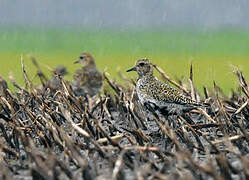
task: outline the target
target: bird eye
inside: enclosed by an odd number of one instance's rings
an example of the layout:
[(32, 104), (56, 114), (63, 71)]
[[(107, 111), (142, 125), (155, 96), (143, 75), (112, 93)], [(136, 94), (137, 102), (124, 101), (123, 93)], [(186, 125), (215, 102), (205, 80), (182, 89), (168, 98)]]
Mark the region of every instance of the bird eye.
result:
[(145, 63), (141, 63), (138, 65), (143, 66), (145, 65)]
[(84, 56), (80, 56), (80, 59), (84, 59)]

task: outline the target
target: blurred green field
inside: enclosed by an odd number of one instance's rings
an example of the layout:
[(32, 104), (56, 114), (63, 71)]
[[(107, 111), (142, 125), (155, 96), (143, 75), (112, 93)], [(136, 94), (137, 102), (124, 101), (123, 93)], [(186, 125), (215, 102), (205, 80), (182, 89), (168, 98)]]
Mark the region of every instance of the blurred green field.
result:
[[(249, 78), (249, 31), (237, 30), (202, 31), (180, 30), (136, 30), (117, 30), (70, 29), (53, 29), (46, 28), (42, 29), (34, 28), (0, 28), (0, 75), (8, 79), (9, 72), (13, 72), (14, 76), (19, 83), (23, 83), (23, 79), (21, 69), (20, 56), (23, 55), (29, 76), (33, 78), (36, 70), (29, 59), (30, 55), (36, 56), (40, 63), (53, 67), (59, 64), (65, 65), (70, 73), (66, 78), (70, 80), (74, 72), (79, 66), (72, 63), (81, 52), (89, 52), (93, 54), (100, 70), (106, 69), (112, 77), (118, 79), (117, 68), (124, 72), (128, 77), (136, 77), (135, 73), (126, 74), (125, 70), (134, 64), (135, 60), (142, 57), (148, 57), (155, 63), (161, 66), (168, 74), (174, 78), (188, 77), (190, 61), (193, 61), (194, 73), (194, 80), (196, 85), (200, 90), (204, 84), (211, 88), (214, 80), (223, 88), (226, 93), (237, 86), (236, 78), (232, 72), (232, 66), (237, 66), (243, 71), (247, 78)], [(45, 66), (41, 65), (45, 72), (49, 73)]]

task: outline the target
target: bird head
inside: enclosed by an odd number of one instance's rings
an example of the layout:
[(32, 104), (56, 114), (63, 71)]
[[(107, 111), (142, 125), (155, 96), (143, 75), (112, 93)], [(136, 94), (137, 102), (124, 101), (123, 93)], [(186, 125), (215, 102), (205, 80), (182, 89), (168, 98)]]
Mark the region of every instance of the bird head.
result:
[(54, 68), (53, 72), (57, 75), (63, 76), (67, 74), (68, 74), (66, 67), (62, 65), (59, 65), (55, 68)]
[(78, 63), (82, 64), (82, 66), (83, 66), (87, 67), (85, 66), (95, 65), (95, 63), (94, 59), (90, 53), (82, 53), (79, 57), (79, 59), (74, 62), (75, 64)]
[(127, 72), (133, 71), (137, 71), (137, 72), (140, 77), (145, 75), (152, 74), (153, 74), (153, 65), (150, 61), (150, 60), (146, 58), (142, 58), (138, 60), (137, 60), (134, 67), (131, 68), (126, 71)]

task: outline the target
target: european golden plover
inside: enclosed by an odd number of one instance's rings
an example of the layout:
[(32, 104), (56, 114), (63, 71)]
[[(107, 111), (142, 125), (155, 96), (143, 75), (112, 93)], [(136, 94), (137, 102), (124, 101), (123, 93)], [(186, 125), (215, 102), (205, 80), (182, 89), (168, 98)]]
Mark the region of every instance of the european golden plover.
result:
[(135, 71), (138, 73), (138, 80), (136, 85), (136, 89), (138, 97), (140, 101), (143, 105), (151, 110), (151, 107), (157, 113), (162, 115), (166, 115), (175, 114), (180, 115), (183, 113), (202, 106), (203, 105), (185, 96), (179, 91), (175, 89), (169, 85), (158, 80), (153, 74), (153, 65), (147, 58), (143, 58), (136, 61), (135, 66), (128, 70), (126, 72)]
[(101, 73), (100, 73), (96, 67), (95, 61), (91, 54), (87, 53), (82, 53), (77, 61), (73, 62), (76, 63), (80, 63), (83, 67), (75, 72), (72, 83), (72, 88), (75, 93), (76, 96), (84, 96), (88, 95), (91, 97), (95, 95), (100, 92), (103, 82), (103, 78)]

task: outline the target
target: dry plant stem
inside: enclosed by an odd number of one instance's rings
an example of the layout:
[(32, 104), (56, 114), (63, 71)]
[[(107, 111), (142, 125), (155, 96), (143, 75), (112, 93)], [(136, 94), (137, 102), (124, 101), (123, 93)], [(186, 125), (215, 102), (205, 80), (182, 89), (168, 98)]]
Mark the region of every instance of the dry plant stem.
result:
[(227, 141), (235, 141), (244, 137), (244, 135), (236, 135), (231, 137), (220, 139), (222, 140), (217, 140), (212, 142), (214, 145), (226, 142)]
[(189, 95), (190, 93), (182, 86), (170, 78), (160, 67), (154, 64), (155, 69), (162, 75), (162, 77), (169, 81), (170, 83), (174, 85), (178, 88), (180, 89), (185, 93)]
[(116, 87), (112, 81), (108, 78), (106, 72), (104, 72), (103, 75), (105, 79), (110, 86), (117, 94), (118, 95), (120, 95), (120, 89)]
[(15, 87), (20, 90), (26, 93), (26, 94), (30, 94), (29, 93), (26, 89), (20, 87), (16, 82), (12, 73), (10, 73), (9, 76), (9, 78), (14, 87)]
[(68, 112), (69, 111), (67, 111), (61, 106), (60, 105), (60, 110), (61, 108), (63, 113), (64, 111), (64, 115), (67, 119), (72, 125), (74, 129), (82, 135), (93, 143), (99, 151), (102, 156), (105, 157), (105, 153), (104, 151), (97, 142), (92, 139), (88, 133), (73, 123), (73, 122)]
[(209, 98), (209, 94), (207, 89), (204, 85), (203, 87), (203, 91), (206, 99), (208, 99)]
[(246, 129), (242, 126), (241, 122), (238, 122), (239, 128), (241, 132), (242, 132), (245, 137), (247, 141), (248, 143), (249, 141), (249, 135)]
[(119, 143), (113, 140), (106, 132), (100, 124), (98, 121), (96, 124), (98, 128), (104, 135), (107, 139), (113, 146), (117, 146), (121, 151), (122, 149), (122, 148), (119, 144)]
[(190, 72), (190, 78), (189, 78), (191, 90), (191, 98), (194, 100), (196, 100), (196, 94), (193, 82), (193, 74), (192, 63), (191, 61)]
[(31, 57), (32, 62), (37, 69), (37, 74), (43, 86), (44, 88), (45, 86), (45, 82), (49, 81), (48, 80), (48, 79), (42, 71), (39, 64), (38, 63), (35, 57), (31, 56), (30, 59)]
[[(118, 134), (118, 135), (110, 137), (112, 140), (113, 141), (118, 141), (125, 137), (125, 135), (123, 134)], [(101, 138), (96, 141), (99, 143), (103, 143), (108, 142), (108, 139), (106, 138)]]
[(27, 87), (31, 88), (31, 90), (33, 86), (30, 80), (29, 79), (29, 78), (25, 69), (24, 60), (23, 56), (21, 56), (21, 60), (22, 70), (25, 81), (25, 89), (27, 89)]
[[(14, 109), (4, 97), (1, 97), (0, 100), (2, 102), (4, 103), (2, 104), (6, 104), (11, 112), (11, 118), (12, 120), (16, 120), (21, 126), (24, 126), (23, 122), (18, 118), (16, 117), (18, 113), (22, 111), (23, 109), (22, 108), (24, 107), (19, 108), (21, 109), (16, 112), (15, 111)], [(27, 105), (30, 99), (28, 99), (26, 103), (26, 105)]]
[(193, 133), (199, 145), (201, 146), (202, 150), (203, 151), (204, 151), (204, 147), (200, 140), (198, 136), (200, 135), (198, 134), (202, 134), (199, 130), (198, 132), (200, 133), (197, 133), (195, 129), (182, 117), (180, 116), (179, 118), (182, 120)]
[(118, 179), (118, 175), (121, 170), (123, 162), (123, 157), (125, 153), (125, 151), (121, 151), (121, 152), (116, 161), (115, 164), (112, 174), (112, 180)]
[(249, 88), (245, 78), (242, 73), (241, 71), (236, 71), (236, 74), (239, 80), (240, 86), (242, 90), (249, 100)]
[[(215, 82), (214, 80), (214, 87), (216, 99), (217, 100), (220, 112), (224, 115), (226, 121), (226, 125), (229, 127), (231, 127), (231, 124), (230, 119), (227, 115), (225, 111), (224, 107), (219, 98), (218, 91), (218, 87)], [(220, 118), (218, 118), (220, 126), (221, 126), (221, 130), (222, 130), (224, 134), (226, 134), (224, 126), (219, 119)]]
[(195, 129), (211, 128), (215, 127), (219, 127), (219, 124), (215, 123), (211, 123), (207, 124), (198, 124), (188, 125), (191, 127)]
[(106, 97), (103, 105), (104, 110), (109, 118), (112, 118), (111, 114), (108, 109), (107, 106), (108, 97), (107, 99)]
[(199, 111), (212, 123), (216, 123), (216, 121), (209, 116), (206, 111), (205, 112), (202, 108), (198, 108)]
[(238, 108), (234, 114), (235, 115), (239, 114), (248, 104), (249, 100), (247, 100), (239, 109)]

